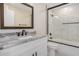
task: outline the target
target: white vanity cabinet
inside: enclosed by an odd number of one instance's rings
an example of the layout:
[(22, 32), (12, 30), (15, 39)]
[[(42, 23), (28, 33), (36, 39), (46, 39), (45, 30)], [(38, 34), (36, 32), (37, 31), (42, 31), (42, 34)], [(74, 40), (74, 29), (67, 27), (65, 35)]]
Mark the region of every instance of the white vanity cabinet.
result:
[(0, 56), (46, 56), (47, 54), (47, 37), (43, 37), (41, 38), (40, 38), (36, 40), (31, 41), (18, 45), (11, 47), (7, 48), (7, 49), (0, 50)]

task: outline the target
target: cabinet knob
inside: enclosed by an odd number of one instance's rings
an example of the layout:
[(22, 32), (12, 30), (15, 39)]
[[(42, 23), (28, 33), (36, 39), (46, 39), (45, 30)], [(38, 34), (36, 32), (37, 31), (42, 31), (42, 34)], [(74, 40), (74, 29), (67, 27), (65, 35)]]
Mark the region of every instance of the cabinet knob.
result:
[(36, 52), (31, 55), (33, 56), (37, 56), (37, 52)]
[(34, 54), (31, 55), (34, 56)]
[(35, 52), (35, 56), (37, 56), (37, 52)]

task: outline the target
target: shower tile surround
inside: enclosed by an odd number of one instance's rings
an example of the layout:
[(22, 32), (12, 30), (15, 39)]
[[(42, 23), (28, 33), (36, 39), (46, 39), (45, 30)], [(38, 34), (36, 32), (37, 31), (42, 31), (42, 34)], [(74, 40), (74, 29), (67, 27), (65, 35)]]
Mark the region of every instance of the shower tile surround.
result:
[[(78, 9), (79, 5), (77, 4), (71, 4), (69, 5), (70, 4), (66, 5), (68, 8), (68, 12), (69, 11), (68, 13), (67, 10), (67, 8), (63, 8), (66, 6), (64, 6), (60, 7), (52, 10), (51, 9), (49, 14), (53, 14), (54, 15), (53, 19), (50, 15), (49, 17), (51, 20), (49, 22), (50, 27), (49, 25), (50, 29), (48, 30), (53, 33), (52, 35), (54, 39), (68, 40), (69, 41), (79, 42), (78, 38), (79, 40), (79, 24), (78, 23), (76, 24), (64, 24), (66, 23), (75, 22), (79, 22), (79, 15), (78, 17), (79, 13), (79, 10), (78, 12), (79, 8)], [(73, 6), (73, 10), (72, 8)], [(65, 9), (66, 9), (65, 11), (64, 9)], [(52, 26), (52, 27), (51, 28), (51, 26)], [(52, 30), (53, 30), (53, 31), (52, 32)], [(74, 41), (74, 39), (75, 39), (75, 40)]]

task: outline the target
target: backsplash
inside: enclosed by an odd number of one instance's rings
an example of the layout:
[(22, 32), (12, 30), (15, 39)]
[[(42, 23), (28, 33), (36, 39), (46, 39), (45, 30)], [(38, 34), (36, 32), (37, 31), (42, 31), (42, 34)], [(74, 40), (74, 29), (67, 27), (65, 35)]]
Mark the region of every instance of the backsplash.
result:
[[(7, 36), (17, 35), (17, 32), (22, 32), (22, 30), (8, 30), (4, 29), (6, 30), (0, 30), (0, 37)], [(36, 34), (36, 31), (34, 30), (25, 30), (27, 33), (27, 35), (32, 35)]]
[[(23, 29), (4, 29), (0, 29), (0, 33), (9, 33), (22, 31)], [(31, 32), (32, 31), (36, 31), (33, 29), (24, 29), (25, 30)]]

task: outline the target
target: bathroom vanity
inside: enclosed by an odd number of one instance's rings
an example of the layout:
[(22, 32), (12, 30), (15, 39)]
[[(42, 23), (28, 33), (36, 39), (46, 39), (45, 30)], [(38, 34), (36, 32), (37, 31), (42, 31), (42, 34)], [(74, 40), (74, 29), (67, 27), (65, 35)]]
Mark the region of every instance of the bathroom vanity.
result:
[[(36, 36), (30, 37), (32, 36), (28, 37), (29, 36), (25, 37), (19, 37), (18, 40), (14, 40), (12, 39), (13, 41), (8, 42), (10, 41), (6, 42), (8, 43), (3, 44), (3, 45), (2, 48), (3, 47), (0, 51), (0, 56), (46, 56), (47, 54), (47, 37), (45, 36)], [(10, 38), (8, 39), (11, 39), (12, 37)], [(17, 37), (13, 37), (14, 38), (15, 38)], [(1, 43), (0, 46), (1, 47)], [(23, 40), (23, 38), (24, 38), (24, 39)], [(25, 40), (25, 38), (26, 38), (26, 39)]]

